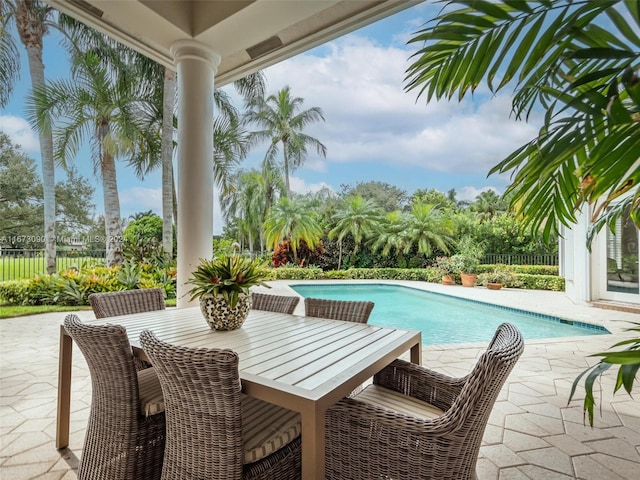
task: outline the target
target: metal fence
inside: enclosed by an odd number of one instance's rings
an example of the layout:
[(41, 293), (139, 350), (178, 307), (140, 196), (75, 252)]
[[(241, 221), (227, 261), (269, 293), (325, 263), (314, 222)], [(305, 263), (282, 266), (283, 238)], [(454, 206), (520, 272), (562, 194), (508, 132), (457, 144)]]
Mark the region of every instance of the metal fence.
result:
[[(2, 248), (0, 251), (0, 281), (4, 281), (16, 279), (32, 278), (37, 275), (42, 275), (46, 273), (45, 253), (43, 249), (8, 249)], [(80, 268), (90, 263), (104, 263), (105, 255), (105, 250), (58, 250), (56, 254), (56, 263), (57, 271), (62, 271), (73, 267)]]
[(559, 259), (558, 254), (485, 254), (481, 263), (488, 264), (499, 264), (497, 263), (508, 265), (547, 265), (554, 266), (559, 264)]

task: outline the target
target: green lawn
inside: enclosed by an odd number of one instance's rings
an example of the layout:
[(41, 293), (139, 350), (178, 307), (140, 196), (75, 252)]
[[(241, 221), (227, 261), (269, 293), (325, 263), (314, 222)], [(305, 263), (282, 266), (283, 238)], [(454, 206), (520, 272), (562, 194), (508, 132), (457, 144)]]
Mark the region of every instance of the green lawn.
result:
[[(39, 275), (44, 275), (46, 272), (44, 256), (38, 256), (36, 257), (0, 257), (0, 281), (5, 281), (21, 279), (29, 279)], [(58, 271), (73, 267), (80, 267), (87, 263), (94, 263), (103, 260), (92, 257), (82, 256), (75, 256), (58, 256), (56, 262)]]
[[(91, 306), (62, 306), (52, 305), (30, 306), (15, 306), (2, 304), (0, 307), (0, 319), (5, 318), (9, 318), (53, 312), (63, 312), (83, 310), (91, 310)], [(166, 299), (166, 306), (176, 306), (176, 299)]]

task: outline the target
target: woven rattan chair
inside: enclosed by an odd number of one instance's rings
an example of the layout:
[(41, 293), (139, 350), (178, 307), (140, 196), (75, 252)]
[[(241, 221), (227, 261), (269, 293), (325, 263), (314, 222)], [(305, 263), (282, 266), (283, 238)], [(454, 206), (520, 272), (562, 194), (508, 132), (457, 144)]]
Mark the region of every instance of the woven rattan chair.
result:
[(364, 301), (355, 301), (331, 300), (312, 298), (305, 298), (305, 312), (306, 316), (347, 321), (359, 323), (367, 323), (371, 312), (374, 306), (374, 302)]
[(294, 311), (299, 302), (300, 297), (294, 296), (289, 296), (265, 294), (254, 292), (252, 292), (252, 308), (258, 310), (268, 311), (289, 314), (293, 314)]
[(367, 387), (354, 398), (343, 399), (328, 410), (326, 417), (326, 479), (368, 480), (385, 478), (397, 480), (468, 480), (477, 478), (475, 470), (480, 445), (491, 410), (507, 377), (523, 351), (524, 343), (520, 332), (511, 324), (502, 324), (497, 330), (488, 348), (481, 356), (471, 373), (461, 378), (453, 378), (401, 360), (396, 360), (374, 376), (374, 384)]
[(164, 310), (165, 306), (164, 295), (162, 289), (158, 288), (142, 289), (101, 293), (96, 293), (89, 295), (89, 301), (96, 317), (97, 318), (104, 318), (122, 315), (153, 311)]
[(300, 416), (296, 413), (246, 395), (242, 394), (238, 367), (239, 357), (234, 351), (226, 349), (197, 349), (175, 346), (157, 339), (152, 332), (145, 330), (140, 335), (141, 344), (156, 369), (164, 394), (167, 422), (167, 439), (162, 480), (230, 480), (239, 479), (282, 480), (300, 479), (301, 471)]
[(133, 362), (131, 347), (124, 327), (116, 325), (93, 325), (83, 324), (76, 315), (70, 314), (64, 320), (65, 329), (83, 353), (90, 371), (92, 384), (92, 399), (84, 446), (78, 470), (78, 480), (157, 480), (161, 476), (165, 439), (165, 418), (161, 387), (153, 368), (137, 372)]
[[(153, 288), (149, 289), (141, 289), (90, 294), (88, 298), (97, 319), (130, 314), (154, 311), (165, 310), (165, 303), (163, 291), (159, 288)], [(137, 370), (142, 370), (151, 366), (147, 361), (134, 356), (134, 362)]]

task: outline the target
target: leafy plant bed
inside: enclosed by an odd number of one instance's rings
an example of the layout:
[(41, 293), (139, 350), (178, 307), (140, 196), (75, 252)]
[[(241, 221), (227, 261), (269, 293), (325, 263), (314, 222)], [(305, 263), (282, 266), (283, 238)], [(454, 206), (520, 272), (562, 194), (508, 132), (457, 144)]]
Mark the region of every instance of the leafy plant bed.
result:
[[(13, 305), (67, 305), (76, 306), (86, 304), (89, 293), (137, 288), (164, 287), (168, 298), (175, 298), (175, 271), (137, 274), (126, 269), (109, 269), (101, 267), (91, 272), (72, 272), (65, 275), (36, 277), (30, 280), (0, 282), (0, 302)], [(270, 280), (286, 279), (292, 280), (359, 279), (382, 280), (408, 280), (441, 283), (441, 276), (435, 268), (402, 269), (398, 268), (373, 268), (323, 271), (317, 267), (302, 268), (298, 267), (281, 267), (268, 270)], [(565, 279), (556, 275), (545, 275), (522, 273), (528, 269), (521, 266), (508, 266), (511, 279), (504, 283), (504, 287), (515, 288), (564, 291)], [(480, 270), (495, 271), (496, 265), (483, 265)], [(130, 282), (138, 281), (135, 286), (123, 284), (123, 280)]]

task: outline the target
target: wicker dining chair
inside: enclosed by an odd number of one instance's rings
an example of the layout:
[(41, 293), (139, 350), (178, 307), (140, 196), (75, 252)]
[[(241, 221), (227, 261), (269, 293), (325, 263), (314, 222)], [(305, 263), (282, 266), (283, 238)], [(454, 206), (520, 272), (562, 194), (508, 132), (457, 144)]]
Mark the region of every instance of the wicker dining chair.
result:
[(359, 323), (367, 323), (370, 315), (374, 307), (374, 303), (369, 301), (356, 301), (334, 300), (311, 298), (305, 298), (305, 316), (347, 321)]
[(161, 477), (165, 440), (165, 417), (161, 386), (153, 368), (137, 371), (133, 362), (131, 347), (124, 327), (117, 325), (91, 325), (82, 323), (76, 315), (68, 314), (64, 321), (64, 328), (81, 350), (89, 367), (92, 385), (92, 395), (90, 411), (83, 450), (78, 470), (78, 480), (133, 480), (140, 479), (157, 480)]
[(104, 318), (122, 315), (147, 312), (152, 311), (165, 310), (165, 303), (163, 290), (159, 288), (152, 288), (150, 289), (141, 289), (109, 292), (103, 293), (92, 293), (88, 298), (96, 318)]
[(239, 373), (239, 358), (237, 352), (227, 349), (186, 348), (160, 341), (149, 329), (140, 334), (140, 343), (156, 369), (164, 394), (167, 424), (167, 437), (162, 480), (230, 480), (235, 479), (292, 480), (301, 478), (301, 423), (300, 414), (242, 394)]
[(375, 375), (373, 383), (353, 398), (342, 399), (326, 412), (326, 480), (344, 479), (357, 480), (385, 478), (397, 480), (469, 480), (477, 478), (475, 470), (481, 441), (491, 410), (506, 379), (523, 351), (524, 343), (521, 334), (513, 325), (505, 323), (499, 326), (488, 348), (480, 357), (472, 371), (462, 378), (453, 378), (401, 360), (396, 360)]
[(299, 302), (300, 297), (294, 296), (275, 295), (252, 292), (252, 308), (258, 310), (268, 311), (289, 314), (293, 314), (294, 311)]

